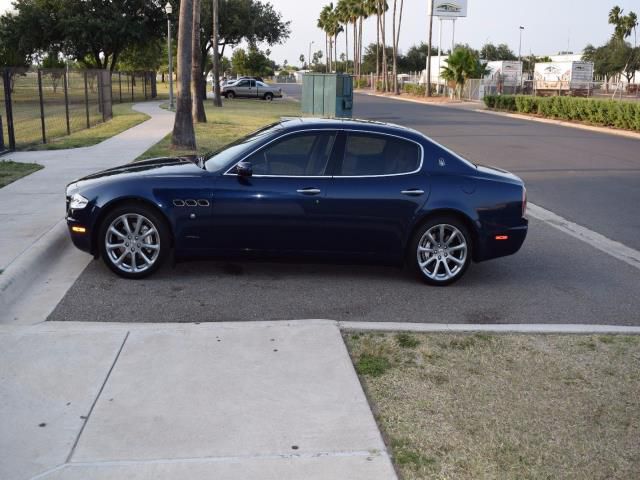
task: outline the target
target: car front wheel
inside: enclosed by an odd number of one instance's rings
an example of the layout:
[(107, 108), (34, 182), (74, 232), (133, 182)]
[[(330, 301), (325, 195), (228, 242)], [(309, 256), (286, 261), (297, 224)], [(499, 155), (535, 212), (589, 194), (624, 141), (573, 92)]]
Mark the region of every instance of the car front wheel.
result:
[(114, 210), (108, 214), (102, 223), (99, 234), (101, 255), (106, 265), (115, 273), (125, 278), (134, 279), (144, 278), (158, 269), (164, 261), (168, 253), (170, 242), (168, 228), (162, 218), (150, 208), (140, 205), (125, 205)]
[(273, 99), (273, 94), (271, 93), (266, 93), (264, 96), (264, 100), (268, 101), (272, 101)]
[(412, 240), (410, 251), (410, 264), (420, 277), (427, 283), (431, 285), (442, 286), (448, 285), (458, 280), (463, 276), (471, 261), (471, 238), (467, 229), (463, 223), (454, 217), (438, 217), (428, 221), (417, 231)]
[(232, 91), (230, 91), (226, 93), (226, 98), (231, 99), (235, 98), (235, 93)]

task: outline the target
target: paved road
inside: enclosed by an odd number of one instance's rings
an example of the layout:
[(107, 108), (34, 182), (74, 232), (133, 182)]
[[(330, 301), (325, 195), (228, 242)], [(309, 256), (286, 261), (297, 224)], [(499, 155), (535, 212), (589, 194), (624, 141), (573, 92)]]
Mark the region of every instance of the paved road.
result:
[[(521, 252), (513, 256), (473, 266), (463, 280), (448, 288), (427, 288), (402, 270), (378, 266), (248, 262), (192, 262), (164, 268), (150, 279), (132, 283), (115, 277), (98, 261), (90, 265), (50, 317), (55, 320), (194, 322), (265, 319), (322, 318), (345, 320), (476, 323), (576, 323), (640, 325), (640, 271), (544, 223), (532, 219), (529, 236)], [(640, 203), (640, 161), (637, 141), (568, 128), (509, 119), (466, 110), (418, 105), (358, 95), (356, 102), (356, 116), (402, 123), (418, 129), (476, 161), (515, 170), (527, 181), (531, 201), (634, 248), (640, 248), (639, 217), (634, 211)], [(612, 167), (603, 171), (603, 161)]]

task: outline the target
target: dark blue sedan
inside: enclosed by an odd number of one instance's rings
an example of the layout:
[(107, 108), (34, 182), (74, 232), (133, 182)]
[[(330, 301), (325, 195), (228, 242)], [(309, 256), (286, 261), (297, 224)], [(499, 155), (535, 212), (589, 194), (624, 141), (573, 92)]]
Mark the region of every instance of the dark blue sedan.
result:
[(332, 260), (405, 264), (431, 285), (447, 285), (461, 278), (472, 260), (478, 262), (515, 253), (521, 247), (527, 232), (526, 191), (521, 179), (503, 170), (475, 165), (418, 132), (395, 125), (355, 120), (285, 119), (200, 158), (161, 158), (129, 164), (85, 177), (67, 186), (67, 223), (75, 246), (102, 259), (111, 270), (125, 278), (142, 278), (157, 270), (172, 250), (176, 257), (311, 256)]

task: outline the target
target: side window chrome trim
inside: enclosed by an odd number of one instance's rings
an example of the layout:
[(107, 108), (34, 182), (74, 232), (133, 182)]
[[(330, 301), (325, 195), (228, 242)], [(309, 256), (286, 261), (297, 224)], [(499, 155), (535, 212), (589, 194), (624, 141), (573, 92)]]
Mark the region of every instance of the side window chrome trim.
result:
[(253, 177), (262, 178), (333, 178), (337, 179), (346, 178), (373, 178), (388, 177), (410, 175), (418, 173), (422, 170), (424, 159), (424, 146), (417, 141), (397, 135), (389, 133), (364, 130), (347, 129), (326, 128), (322, 129), (312, 129), (301, 131), (289, 132), (275, 138), (245, 156), (226, 171), (223, 175), (228, 176), (238, 176), (234, 173), (230, 173), (236, 166), (247, 158), (258, 152), (272, 143), (288, 136), (300, 133), (303, 134), (307, 132), (332, 132), (341, 133), (347, 135), (353, 132), (374, 135), (380, 135), (397, 138), (404, 141), (415, 143), (420, 149), (420, 162), (418, 168), (412, 171), (408, 172), (390, 174), (370, 175), (349, 176), (335, 175), (312, 176), (292, 175), (252, 175)]

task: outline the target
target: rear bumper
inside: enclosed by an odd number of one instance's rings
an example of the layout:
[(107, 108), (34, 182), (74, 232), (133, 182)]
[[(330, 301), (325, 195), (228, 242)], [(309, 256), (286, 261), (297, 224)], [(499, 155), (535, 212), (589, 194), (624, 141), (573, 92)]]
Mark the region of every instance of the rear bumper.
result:
[(528, 219), (522, 219), (522, 224), (514, 227), (499, 229), (493, 231), (479, 239), (476, 253), (474, 256), (474, 261), (479, 262), (505, 256), (511, 255), (520, 250), (525, 240), (528, 230)]

